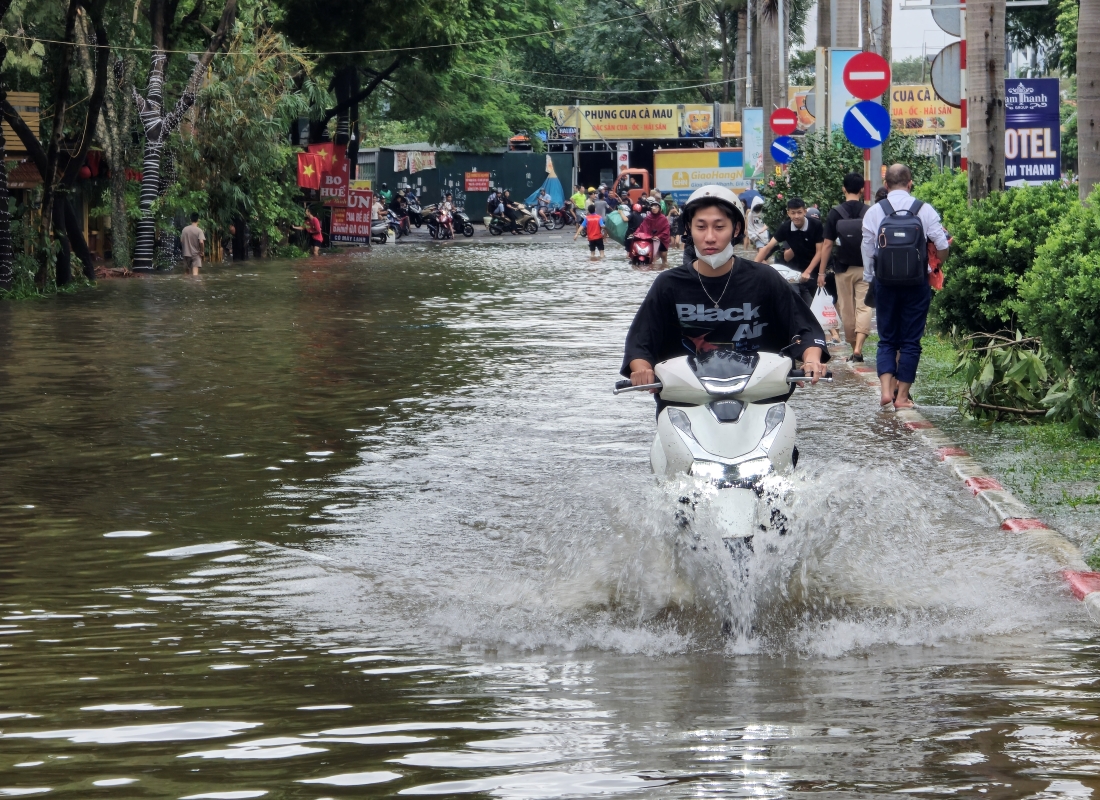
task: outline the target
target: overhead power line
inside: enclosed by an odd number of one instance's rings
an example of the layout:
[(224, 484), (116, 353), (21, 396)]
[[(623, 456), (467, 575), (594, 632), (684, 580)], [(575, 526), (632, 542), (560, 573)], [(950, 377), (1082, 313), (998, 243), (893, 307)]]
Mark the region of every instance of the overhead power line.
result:
[[(452, 71), (466, 76), (503, 84), (525, 88), (573, 94), (605, 95), (638, 94), (645, 90), (591, 90), (542, 86), (524, 83), (472, 73), (452, 67)], [(675, 91), (693, 89), (714, 86), (743, 80), (747, 78), (737, 78), (726, 81), (722, 80), (683, 86), (668, 87), (652, 91)]]
[[(578, 25), (528, 33), (451, 43), (377, 49), (327, 51), (295, 51), (298, 55), (313, 56), (340, 55), (376, 55), (464, 47), (472, 45), (497, 43), (546, 36), (552, 36), (571, 31), (585, 29), (646, 15), (651, 11), (640, 12)], [(6, 34), (3, 38), (10, 40), (74, 46), (91, 46), (60, 40), (43, 39), (12, 34)], [(152, 47), (111, 46), (111, 50), (148, 53), (154, 51)], [(662, 9), (668, 11), (699, 4), (705, 0), (683, 0)], [(220, 51), (214, 55), (256, 54), (252, 51)], [(164, 53), (187, 55), (197, 51), (185, 50), (163, 50)]]

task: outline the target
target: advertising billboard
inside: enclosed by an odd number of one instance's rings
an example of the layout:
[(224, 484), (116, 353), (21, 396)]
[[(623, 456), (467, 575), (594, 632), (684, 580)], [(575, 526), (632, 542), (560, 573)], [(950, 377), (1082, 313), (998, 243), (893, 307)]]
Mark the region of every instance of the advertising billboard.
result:
[(844, 69), (849, 60), (861, 52), (860, 50), (830, 49), (829, 54), (829, 120), (832, 130), (842, 129), (844, 118), (849, 108), (859, 102), (858, 98), (854, 97), (845, 85), (843, 78)]
[(891, 112), (893, 132), (905, 135), (956, 135), (960, 133), (961, 118), (959, 109), (952, 107), (939, 98), (931, 84), (925, 85), (892, 85), (891, 90)]
[(373, 197), (373, 191), (352, 189), (347, 192), (347, 207), (333, 207), (330, 223), (330, 239), (334, 242), (357, 244), (368, 244), (370, 238)]
[(714, 107), (710, 104), (627, 104), (623, 105), (577, 106), (547, 106), (545, 110), (552, 121), (551, 138), (557, 140), (576, 140), (586, 141), (644, 139), (714, 138)]
[(749, 181), (761, 180), (763, 168), (764, 138), (764, 116), (762, 108), (747, 107), (742, 110), (742, 135), (744, 170), (744, 178)]
[(654, 150), (654, 169), (657, 188), (663, 193), (671, 193), (678, 203), (684, 204), (694, 190), (708, 184), (718, 184), (740, 192), (750, 186), (744, 175), (743, 151), (739, 148), (706, 148), (700, 149)]
[(1034, 185), (1059, 180), (1061, 175), (1060, 144), (1059, 81), (1055, 78), (1006, 80), (1005, 93), (1005, 182), (1007, 186)]

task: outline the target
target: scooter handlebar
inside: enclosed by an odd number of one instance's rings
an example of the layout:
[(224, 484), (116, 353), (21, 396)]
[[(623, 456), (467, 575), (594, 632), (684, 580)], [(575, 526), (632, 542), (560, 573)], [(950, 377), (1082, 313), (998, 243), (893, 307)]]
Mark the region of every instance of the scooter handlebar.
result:
[[(800, 369), (792, 369), (789, 373), (787, 378), (788, 382), (801, 382), (805, 380), (810, 380), (813, 376), (807, 376), (804, 370)], [(831, 382), (833, 379), (833, 374), (831, 371), (827, 371), (824, 377), (818, 379), (821, 381), (826, 381)]]
[(614, 384), (613, 394), (617, 395), (624, 392), (635, 391), (639, 391), (655, 389), (659, 390), (663, 388), (663, 384), (659, 382), (650, 384), (632, 385), (630, 379), (623, 379)]

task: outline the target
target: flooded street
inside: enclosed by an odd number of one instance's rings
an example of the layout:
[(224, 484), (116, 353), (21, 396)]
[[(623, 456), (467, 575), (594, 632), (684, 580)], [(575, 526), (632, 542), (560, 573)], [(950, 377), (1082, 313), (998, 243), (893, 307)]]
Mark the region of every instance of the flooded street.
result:
[[(1100, 785), (1100, 634), (1062, 585), (1053, 561), (998, 525), (924, 445), (877, 409), (876, 395), (841, 368), (836, 383), (795, 393), (800, 452), (788, 537), (760, 556), (748, 585), (735, 581), (714, 530), (690, 543), (675, 523), (677, 489), (659, 486), (648, 469), (654, 405), (647, 396), (612, 397), (627, 327), (654, 274), (632, 271), (619, 254), (592, 265), (583, 246), (527, 238), (524, 242), (386, 246), (367, 254), (215, 267), (197, 281), (177, 276), (111, 282), (74, 296), (0, 307), (0, 798), (352, 798), (399, 795), (528, 797), (741, 797), (949, 795), (1001, 798), (1086, 798)], [(748, 622), (747, 633), (729, 640), (719, 632), (729, 610)]]

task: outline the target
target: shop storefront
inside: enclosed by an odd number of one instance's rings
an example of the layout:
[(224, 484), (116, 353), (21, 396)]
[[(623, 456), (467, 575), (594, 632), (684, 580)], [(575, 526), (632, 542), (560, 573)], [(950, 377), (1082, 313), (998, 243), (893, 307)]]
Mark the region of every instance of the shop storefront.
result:
[(652, 171), (654, 167), (654, 151), (682, 148), (718, 147), (722, 109), (718, 104), (635, 104), (631, 105), (571, 106), (547, 106), (546, 112), (553, 122), (547, 137), (547, 148), (554, 153), (569, 153), (572, 157), (572, 182), (592, 187), (604, 182), (610, 186), (619, 169), (627, 166)]

